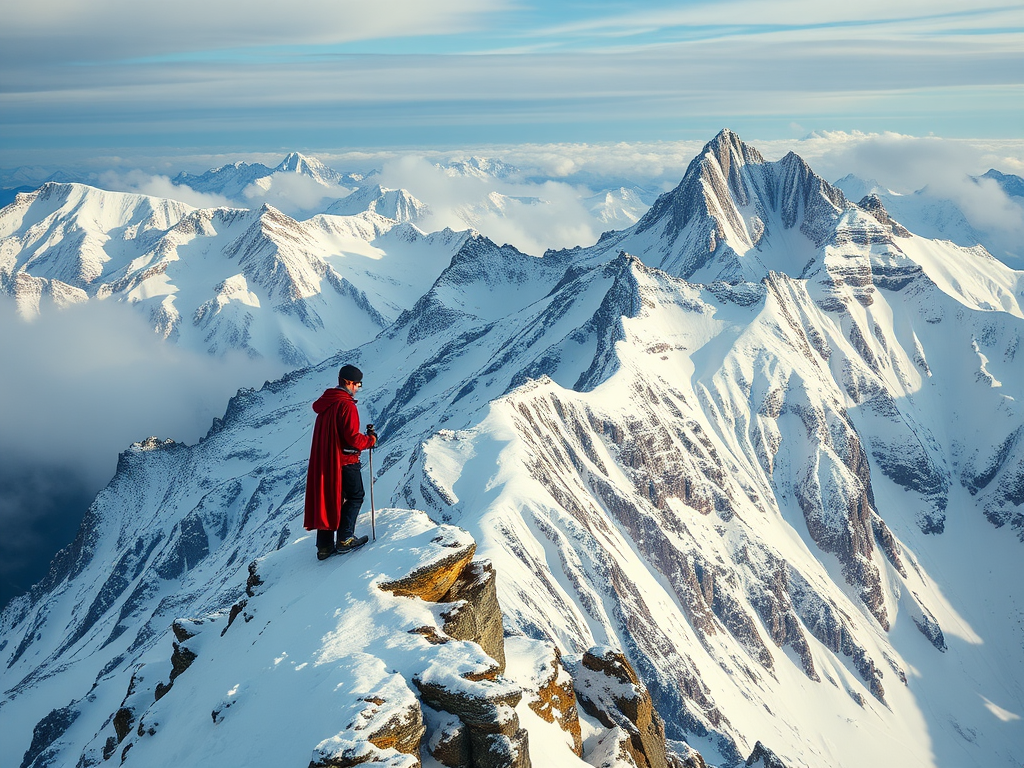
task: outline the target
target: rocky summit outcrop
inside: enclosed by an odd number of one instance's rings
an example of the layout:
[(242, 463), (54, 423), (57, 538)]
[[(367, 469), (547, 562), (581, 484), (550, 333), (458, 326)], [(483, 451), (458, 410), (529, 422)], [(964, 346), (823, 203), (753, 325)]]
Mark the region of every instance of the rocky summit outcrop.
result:
[[(295, 595), (304, 591), (282, 553), (251, 562), (239, 599), (228, 608), (199, 618), (174, 620), (166, 637), (170, 657), (157, 655), (134, 666), (125, 695), (76, 761), (82, 768), (137, 757), (140, 765), (153, 757), (160, 741), (189, 730), (195, 707), (207, 705), (203, 730), (229, 734), (250, 722), (265, 728), (267, 715), (302, 734), (303, 720), (325, 720), (322, 727), (336, 731), (313, 746), (309, 768), (339, 768), (367, 764), (414, 768), (421, 766), (421, 748), (449, 768), (530, 768), (529, 736), (516, 711), (527, 689), (504, 675), (506, 656), (494, 566), (488, 561), (472, 560), (477, 544), (464, 530), (434, 525), (422, 513), (406, 512), (399, 522), (397, 513), (383, 513), (377, 525), (390, 544), (379, 544), (377, 565), (369, 566), (365, 600), (338, 601), (329, 588), (320, 600), (307, 596), (308, 608), (294, 608)], [(293, 653), (298, 635), (289, 627), (288, 612), (303, 625), (325, 610), (342, 621), (328, 633), (313, 662), (336, 681), (321, 689), (316, 683), (289, 699), (286, 685), (257, 697), (270, 709), (264, 716), (253, 711), (260, 680), (236, 680), (240, 671), (251, 676), (267, 641), (278, 665)], [(63, 732), (82, 713), (80, 700), (42, 720), (24, 765), (42, 768), (57, 752)], [(529, 700), (559, 707), (560, 724), (574, 730), (574, 749), (580, 750), (579, 724), (569, 682), (556, 669), (555, 680), (530, 680)], [(351, 585), (365, 553), (334, 558), (306, 577), (338, 569), (339, 583)], [(342, 642), (371, 642), (363, 651), (332, 651), (331, 632)], [(398, 656), (374, 649), (372, 638), (377, 634), (391, 638)], [(366, 623), (358, 618), (370, 603), (378, 606)], [(309, 668), (309, 660), (291, 664), (295, 672)], [(228, 690), (211, 701), (209, 691)], [(237, 656), (250, 658), (235, 665), (230, 660)], [(218, 687), (217, 679), (237, 682)], [(540, 689), (554, 683), (558, 691)]]
[(625, 656), (619, 651), (598, 645), (584, 653), (578, 665), (573, 667), (574, 684), (580, 706), (609, 729), (618, 728), (622, 730), (621, 748), (628, 753), (637, 768), (666, 768), (668, 762), (663, 721), (653, 706), (650, 694)]
[(531, 766), (528, 733), (521, 725), (515, 709), (523, 697), (522, 687), (503, 677), (506, 662), (500, 610), (495, 589), (496, 572), (489, 561), (472, 561), (476, 543), (442, 530), (428, 544), (438, 546), (432, 555), (421, 559), (421, 564), (406, 576), (381, 581), (378, 588), (395, 594), (444, 604), (439, 613), (443, 626), (420, 626), (411, 631), (423, 636), (432, 646), (446, 646), (451, 641), (469, 641), (478, 644), (492, 662), (482, 668), (465, 669), (444, 653), (435, 654), (422, 671), (415, 674), (412, 681), (431, 713), (428, 717), (430, 752), (434, 759), (449, 768), (527, 768)]

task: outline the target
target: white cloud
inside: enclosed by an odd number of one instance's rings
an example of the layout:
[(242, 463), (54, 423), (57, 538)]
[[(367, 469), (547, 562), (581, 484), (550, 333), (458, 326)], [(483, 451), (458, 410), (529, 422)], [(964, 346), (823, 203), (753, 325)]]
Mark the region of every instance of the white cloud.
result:
[(76, 0), (41, 0), (29, 3), (7, 3), (4, 9), (4, 23), (0, 28), (0, 50), (4, 50), (3, 58), (43, 61), (107, 60), (135, 56), (151, 57), (184, 52), (262, 46), (326, 44), (383, 38), (456, 33), (476, 29), (482, 16), (506, 8), (505, 0), (436, 0), (427, 4), (416, 0), (393, 0), (385, 5), (357, 0), (294, 0), (286, 4), (264, 0), (222, 0), (212, 3), (201, 0), (180, 0), (174, 3), (139, 3), (128, 0), (93, 0), (87, 4)]
[(96, 492), (113, 476), (119, 451), (151, 435), (192, 443), (208, 431), (214, 417), (223, 415), (228, 398), (242, 386), (258, 386), (282, 372), (242, 356), (222, 361), (188, 352), (160, 340), (136, 313), (123, 305), (94, 301), (59, 310), (53, 306), (29, 323), (20, 318), (11, 299), (0, 296), (0, 359), (4, 359), (4, 374), (0, 378), (0, 457), (0, 529), (17, 534), (0, 537), (0, 601), (26, 590), (46, 573), (46, 565), (57, 549), (71, 542), (80, 519)]
[(136, 313), (111, 301), (92, 301), (59, 310), (52, 306), (28, 323), (17, 315), (13, 301), (0, 298), (0, 325), (9, 331), (0, 335), (0, 356), (7, 372), (0, 380), (0, 453), (33, 464), (54, 464), (73, 468), (96, 487), (112, 475), (117, 454), (133, 442), (153, 435), (191, 442), (205, 434), (215, 416), (222, 415), (228, 398), (242, 385), (257, 385), (280, 371), (242, 356), (221, 361), (162, 342)]
[(393, 188), (404, 188), (431, 208), (432, 216), (418, 226), (432, 231), (443, 228), (464, 229), (469, 225), (500, 244), (508, 243), (531, 255), (540, 255), (547, 249), (593, 244), (601, 230), (596, 220), (582, 204), (580, 196), (588, 192), (557, 181), (538, 183), (506, 181), (447, 175), (423, 156), (410, 154), (384, 164), (380, 179), (382, 185)]
[(218, 194), (197, 192), (189, 187), (174, 184), (168, 176), (154, 175), (140, 170), (134, 169), (127, 171), (107, 171), (99, 174), (98, 184), (101, 188), (113, 191), (142, 194), (179, 201), (198, 208), (237, 207), (237, 204)]
[(244, 201), (248, 207), (257, 207), (266, 203), (291, 216), (301, 216), (307, 212), (322, 210), (332, 201), (347, 196), (352, 190), (339, 186), (328, 188), (308, 176), (294, 173), (278, 172), (259, 180), (259, 182), (250, 185), (243, 191)]
[(647, 34), (654, 30), (690, 28), (693, 35), (784, 34), (792, 28), (809, 27), (818, 36), (830, 33), (821, 27), (836, 26), (831, 32), (848, 39), (878, 35), (880, 26), (890, 35), (898, 31), (907, 36), (918, 37), (929, 31), (955, 30), (961, 33), (968, 30), (1009, 29), (1019, 25), (1023, 9), (999, 4), (984, 8), (964, 0), (905, 0), (895, 3), (890, 0), (861, 0), (856, 3), (821, 2), (817, 0), (782, 0), (768, 4), (757, 0), (713, 0), (650, 10), (638, 5), (626, 13), (596, 17), (551, 27), (534, 33), (539, 38), (550, 37), (601, 35), (616, 37)]

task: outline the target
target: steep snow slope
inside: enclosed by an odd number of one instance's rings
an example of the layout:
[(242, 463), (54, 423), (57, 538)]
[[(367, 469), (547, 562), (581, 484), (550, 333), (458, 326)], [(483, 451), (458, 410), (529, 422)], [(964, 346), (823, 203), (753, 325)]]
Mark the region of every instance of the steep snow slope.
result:
[[(97, 499), (75, 545), (60, 556), (47, 580), (2, 613), (0, 729), (17, 735), (3, 753), (20, 760), (36, 723), (54, 725), (56, 758), (77, 761), (119, 705), (135, 666), (153, 653), (165, 659), (171, 620), (226, 610), (240, 598), (246, 563), (275, 549), (279, 581), (314, 568), (289, 558), (297, 539), (313, 400), (344, 361), (358, 364), (372, 381), (359, 407), (385, 438), (373, 457), (378, 504), (419, 509), (468, 530), (496, 569), (506, 634), (550, 641), (571, 657), (597, 644), (621, 648), (650, 688), (670, 736), (696, 746), (713, 765), (737, 765), (762, 741), (789, 766), (1016, 766), (1024, 738), (1024, 654), (1021, 541), (1024, 530), (1024, 390), (1020, 372), (1021, 276), (979, 253), (899, 234), (881, 210), (854, 207), (795, 159), (769, 165), (727, 132), (706, 147), (681, 185), (635, 227), (587, 249), (553, 252), (538, 260), (478, 237), (468, 239), (430, 289), (371, 343), (235, 399), (206, 439), (194, 447), (150, 441), (126, 451), (114, 481)], [(583, 758), (596, 765), (604, 753), (593, 744)], [(646, 262), (615, 250), (635, 246)]]
[(145, 316), (159, 334), (189, 348), (218, 355), (237, 350), (291, 367), (313, 363), (342, 348), (367, 341), (411, 305), (427, 283), (442, 270), (466, 235), (445, 231), (426, 236), (411, 226), (371, 213), (348, 217), (319, 215), (301, 223), (266, 205), (255, 212), (238, 209), (194, 209), (183, 204), (144, 196), (105, 192), (86, 186), (48, 184), (0, 212), (0, 289), (15, 298), (24, 316), (47, 310), (42, 297), (50, 297), (58, 306), (78, 301), (111, 299), (131, 304)]

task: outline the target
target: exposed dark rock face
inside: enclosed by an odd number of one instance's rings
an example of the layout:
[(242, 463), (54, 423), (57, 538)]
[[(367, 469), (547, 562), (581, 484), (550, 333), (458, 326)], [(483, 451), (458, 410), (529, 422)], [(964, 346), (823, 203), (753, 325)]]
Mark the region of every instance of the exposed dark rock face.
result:
[(504, 672), (505, 666), (504, 640), (501, 613), (496, 590), (496, 574), (492, 564), (487, 560), (471, 562), (463, 568), (462, 572), (440, 601), (455, 604), (444, 616), (444, 631), (453, 638), (477, 642), (498, 664), (499, 672)]
[(745, 762), (746, 768), (787, 768), (786, 764), (773, 752), (758, 741), (755, 746), (751, 754)]
[(790, 592), (789, 570), (787, 564), (766, 552), (766, 563), (769, 569), (767, 575), (769, 589), (753, 596), (752, 601), (771, 637), (778, 647), (790, 646), (799, 657), (805, 674), (812, 680), (821, 681), (814, 665), (812, 654), (799, 618), (794, 607)]
[(947, 648), (941, 627), (931, 612), (920, 599), (916, 593), (912, 593), (913, 602), (911, 615), (915, 625), (937, 650), (945, 652)]
[(796, 611), (803, 623), (819, 641), (835, 653), (840, 653), (849, 657), (874, 696), (884, 703), (884, 688), (881, 683), (882, 672), (860, 644), (856, 641), (854, 632), (850, 625), (850, 619), (835, 604), (819, 595), (797, 571), (790, 566), (788, 576), (790, 584), (789, 589)]
[(370, 695), (363, 700), (366, 705), (353, 722), (349, 724), (348, 729), (361, 731), (361, 740), (338, 749), (321, 748), (309, 764), (309, 768), (348, 768), (386, 758), (387, 751), (392, 749), (416, 759), (414, 765), (419, 766), (421, 742), (425, 729), (421, 708), (415, 700), (405, 703), (397, 713), (382, 716), (381, 712), (392, 712), (391, 708), (384, 708), (389, 703), (378, 695)]
[[(871, 557), (874, 547), (874, 532), (872, 528), (873, 502), (869, 465), (859, 435), (844, 410), (824, 411), (795, 402), (791, 408), (803, 421), (808, 437), (821, 445), (794, 490), (811, 536), (822, 550), (836, 554), (842, 563), (844, 576), (851, 585), (859, 587), (861, 598), (883, 628), (889, 630), (889, 621), (884, 604), (881, 576)], [(838, 457), (845, 472), (836, 467), (832, 457)]]
[(50, 753), (49, 748), (66, 732), (79, 716), (80, 712), (72, 703), (67, 706), (52, 710), (35, 725), (31, 743), (24, 755), (20, 768), (48, 768), (54, 765), (53, 761), (56, 755)]
[(608, 728), (620, 727), (630, 736), (624, 746), (637, 768), (667, 768), (668, 764), (663, 721), (655, 709), (649, 693), (624, 655), (620, 652), (604, 647), (596, 647), (584, 653), (579, 665), (574, 670), (574, 683), (579, 703), (587, 713), (601, 721)]
[(857, 205), (869, 213), (882, 224), (888, 228), (894, 236), (901, 237), (910, 237), (911, 233), (903, 226), (891, 218), (882, 201), (877, 194), (866, 195)]

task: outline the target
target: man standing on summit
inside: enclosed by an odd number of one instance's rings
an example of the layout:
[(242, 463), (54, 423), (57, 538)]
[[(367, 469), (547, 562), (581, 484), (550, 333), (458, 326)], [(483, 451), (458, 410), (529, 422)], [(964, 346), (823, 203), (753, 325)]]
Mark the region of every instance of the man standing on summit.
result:
[(354, 535), (358, 514), (364, 498), (364, 490), (361, 475), (360, 451), (376, 446), (377, 438), (372, 425), (368, 425), (366, 434), (359, 433), (359, 418), (354, 397), (362, 386), (362, 372), (353, 365), (344, 365), (339, 372), (339, 387), (327, 389), (311, 406), (317, 414), (313, 433), (306, 485), (304, 526), (306, 530), (316, 530), (317, 559), (324, 560), (336, 552), (349, 552), (365, 544), (369, 537)]

